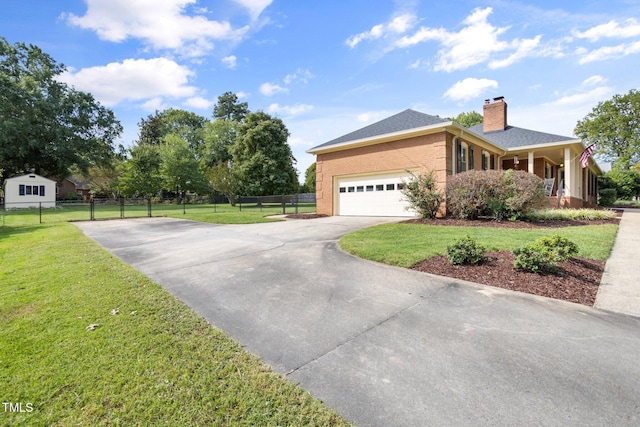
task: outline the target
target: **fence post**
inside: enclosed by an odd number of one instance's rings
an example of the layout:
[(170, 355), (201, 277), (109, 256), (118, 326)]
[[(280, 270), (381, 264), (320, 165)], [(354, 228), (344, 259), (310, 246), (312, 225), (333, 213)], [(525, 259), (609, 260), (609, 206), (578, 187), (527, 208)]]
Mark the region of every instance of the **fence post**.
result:
[(296, 205), (295, 208), (295, 212), (296, 216), (298, 213), (299, 199), (299, 195), (300, 194), (296, 193), (295, 204)]
[(90, 201), (90, 220), (93, 221), (95, 220), (95, 202), (93, 198)]
[(42, 224), (42, 202), (39, 202), (39, 223)]
[(241, 199), (242, 201), (241, 195), (239, 198), (238, 196), (239, 209), (240, 213), (242, 210), (242, 203)]
[(282, 195), (282, 213), (283, 215), (286, 214), (286, 208), (285, 195)]
[(218, 212), (217, 211), (216, 196), (214, 193), (213, 198), (213, 199), (214, 213)]
[(151, 197), (147, 197), (148, 216), (148, 218), (152, 217), (151, 199)]
[(119, 199), (120, 207), (120, 218), (123, 219), (124, 219), (124, 198), (120, 197)]
[(183, 215), (186, 214), (186, 197), (183, 197), (182, 199), (183, 211)]

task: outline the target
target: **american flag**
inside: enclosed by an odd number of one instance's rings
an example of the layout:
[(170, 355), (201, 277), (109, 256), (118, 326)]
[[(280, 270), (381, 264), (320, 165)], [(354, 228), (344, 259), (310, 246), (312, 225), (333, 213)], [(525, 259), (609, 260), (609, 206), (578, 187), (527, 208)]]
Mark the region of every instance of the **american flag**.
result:
[(589, 162), (589, 159), (592, 153), (595, 149), (595, 143), (594, 143), (590, 145), (581, 153), (580, 159), (581, 165), (583, 169), (587, 167)]

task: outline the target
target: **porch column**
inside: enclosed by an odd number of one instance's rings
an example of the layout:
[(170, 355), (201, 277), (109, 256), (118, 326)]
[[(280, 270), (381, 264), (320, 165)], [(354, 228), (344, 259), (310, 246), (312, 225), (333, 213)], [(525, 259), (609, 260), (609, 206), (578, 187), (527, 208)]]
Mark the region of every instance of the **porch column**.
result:
[(529, 153), (528, 151), (528, 171), (530, 174), (534, 174), (534, 152), (530, 151)]
[(572, 175), (573, 173), (571, 161), (571, 152), (569, 147), (564, 149), (564, 191), (563, 196), (568, 197), (572, 196)]

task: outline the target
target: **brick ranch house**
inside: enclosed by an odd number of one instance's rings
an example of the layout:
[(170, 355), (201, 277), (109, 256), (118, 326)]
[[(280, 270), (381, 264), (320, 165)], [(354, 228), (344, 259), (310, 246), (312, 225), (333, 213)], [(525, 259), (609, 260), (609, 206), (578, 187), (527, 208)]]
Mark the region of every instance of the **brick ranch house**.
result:
[(415, 216), (413, 212), (407, 211), (401, 189), (412, 173), (435, 171), (439, 187), (444, 190), (448, 177), (469, 170), (514, 169), (527, 171), (544, 179), (550, 206), (579, 207), (595, 206), (597, 202), (597, 177), (603, 173), (591, 157), (586, 168), (581, 168), (580, 155), (585, 147), (579, 139), (514, 127), (507, 124), (507, 104), (502, 96), (485, 102), (483, 109), (483, 123), (468, 129), (454, 122), (409, 109), (313, 148), (306, 152), (316, 155), (316, 185), (317, 213), (329, 215), (395, 216)]

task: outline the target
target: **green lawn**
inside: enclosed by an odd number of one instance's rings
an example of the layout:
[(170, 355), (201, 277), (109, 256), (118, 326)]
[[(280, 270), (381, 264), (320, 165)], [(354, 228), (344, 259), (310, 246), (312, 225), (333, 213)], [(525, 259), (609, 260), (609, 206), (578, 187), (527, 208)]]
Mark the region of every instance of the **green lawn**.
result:
[[(0, 425), (92, 426), (97, 425), (147, 426), (156, 425), (194, 426), (203, 425), (343, 425), (344, 421), (307, 393), (270, 369), (157, 285), (104, 250), (69, 223), (0, 227), (0, 398), (2, 402), (21, 403), (23, 408), (32, 408), (32, 412), (16, 413), (0, 411)], [(85, 329), (92, 324), (99, 324), (92, 332)]]
[(558, 234), (571, 240), (577, 244), (580, 251), (579, 256), (592, 259), (605, 260), (609, 257), (614, 242), (618, 227), (613, 224), (570, 227), (555, 229), (517, 229), (486, 227), (459, 227), (415, 224), (384, 224), (350, 233), (340, 240), (340, 244), (343, 249), (362, 258), (398, 266), (409, 267), (422, 260), (446, 254), (447, 246), (468, 235), (475, 239), (490, 250), (510, 250), (535, 241), (540, 237)]
[[(152, 216), (156, 217), (160, 216), (171, 217), (214, 223), (249, 223), (279, 221), (276, 219), (265, 217), (282, 214), (282, 209), (280, 205), (272, 204), (259, 207), (252, 205), (244, 205), (241, 210), (240, 205), (233, 207), (228, 204), (195, 204), (191, 205), (161, 204), (152, 204)], [(90, 220), (90, 209), (89, 204), (81, 204), (42, 210), (42, 216), (38, 209), (17, 209), (6, 211), (0, 211), (0, 225), (9, 226), (33, 225), (41, 223), (49, 223)], [(120, 218), (120, 206), (96, 204), (94, 214), (96, 220)], [(148, 216), (148, 209), (146, 205), (132, 206), (127, 205), (124, 209), (124, 218), (144, 217)], [(298, 212), (303, 213), (315, 212), (316, 207), (315, 203), (299, 203)], [(287, 204), (286, 209), (287, 214), (295, 214), (295, 207)]]

